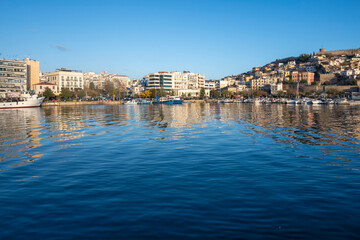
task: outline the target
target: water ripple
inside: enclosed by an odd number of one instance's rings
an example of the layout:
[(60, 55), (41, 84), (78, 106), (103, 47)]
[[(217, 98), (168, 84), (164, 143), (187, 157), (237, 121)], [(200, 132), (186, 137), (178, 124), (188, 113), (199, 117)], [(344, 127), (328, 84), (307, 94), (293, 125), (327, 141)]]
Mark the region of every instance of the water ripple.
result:
[(35, 239), (68, 239), (72, 238), (97, 239), (159, 239), (193, 238), (200, 239), (319, 239), (356, 239), (359, 235), (360, 201), (360, 130), (360, 108), (355, 106), (305, 106), (230, 104), (194, 104), (174, 106), (97, 106), (51, 107), (39, 109), (0, 110), (0, 213), (0, 239), (21, 239), (31, 236)]

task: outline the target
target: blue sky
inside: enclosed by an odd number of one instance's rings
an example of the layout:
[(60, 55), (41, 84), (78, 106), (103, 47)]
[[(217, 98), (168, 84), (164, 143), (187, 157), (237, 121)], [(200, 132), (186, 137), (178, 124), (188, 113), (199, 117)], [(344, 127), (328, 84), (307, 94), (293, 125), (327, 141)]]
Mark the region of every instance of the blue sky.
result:
[(254, 66), (260, 66), (279, 58), (315, 52), (322, 46), (330, 50), (353, 48), (360, 48), (359, 13), (360, 1), (264, 1), (198, 0), (168, 1), (152, 0), (112, 1), (108, 0), (98, 1), (87, 0), (39, 1), (1, 0), (1, 13), (0, 58), (21, 59), (28, 56), (39, 61), (41, 70), (45, 72), (53, 71), (57, 68), (64, 67), (78, 70), (99, 72), (104, 71), (127, 75), (132, 78), (141, 78), (149, 72), (187, 70), (205, 74), (206, 79), (219, 79), (228, 75), (238, 74), (249, 70)]

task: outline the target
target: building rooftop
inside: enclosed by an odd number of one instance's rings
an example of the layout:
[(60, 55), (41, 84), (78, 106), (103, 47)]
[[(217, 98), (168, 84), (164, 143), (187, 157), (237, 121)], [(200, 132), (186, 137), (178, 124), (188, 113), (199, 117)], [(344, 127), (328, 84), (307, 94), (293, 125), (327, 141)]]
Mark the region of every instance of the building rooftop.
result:
[(32, 84), (35, 85), (57, 85), (55, 84), (44, 82), (40, 82), (42, 83)]
[(58, 68), (60, 69), (56, 69), (56, 71), (71, 72), (77, 72), (81, 73), (83, 71), (77, 70), (72, 70), (64, 68)]

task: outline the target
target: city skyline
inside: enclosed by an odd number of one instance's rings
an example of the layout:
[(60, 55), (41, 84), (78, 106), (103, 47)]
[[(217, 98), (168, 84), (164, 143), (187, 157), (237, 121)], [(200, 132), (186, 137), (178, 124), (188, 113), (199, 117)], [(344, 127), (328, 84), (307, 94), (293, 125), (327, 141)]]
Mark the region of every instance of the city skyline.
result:
[[(148, 72), (165, 71), (180, 71), (185, 70), (202, 73), (209, 79), (219, 79), (228, 75), (239, 74), (249, 70), (254, 66), (260, 66), (279, 58), (315, 52), (322, 47), (332, 50), (354, 48), (360, 47), (358, 40), (360, 33), (355, 30), (360, 19), (356, 13), (359, 3), (355, 1), (318, 1), (314, 2), (306, 1), (296, 2), (274, 1), (270, 2), (260, 1), (255, 2), (237, 1), (189, 1), (181, 2), (151, 1), (106, 1), (100, 4), (94, 1), (67, 1), (57, 2), (35, 1), (30, 2), (5, 0), (2, 5), (6, 10), (0, 17), (1, 21), (8, 23), (3, 26), (5, 34), (0, 40), (0, 58), (12, 59), (30, 57), (40, 62), (41, 71), (50, 72), (61, 67), (80, 70), (84, 72), (106, 72), (123, 74), (133, 78), (143, 78)], [(329, 18), (329, 13), (336, 13), (336, 17)], [(16, 21), (11, 20), (15, 15)]]

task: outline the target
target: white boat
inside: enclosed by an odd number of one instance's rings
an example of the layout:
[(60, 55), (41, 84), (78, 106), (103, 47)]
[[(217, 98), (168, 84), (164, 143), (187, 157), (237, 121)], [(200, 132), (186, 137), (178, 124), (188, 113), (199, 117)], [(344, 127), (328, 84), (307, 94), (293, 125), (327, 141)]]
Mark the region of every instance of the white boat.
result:
[(12, 97), (11, 101), (0, 101), (0, 109), (22, 108), (29, 108), (36, 107), (40, 107), (44, 99), (44, 97), (40, 97), (37, 95), (30, 95), (29, 93), (25, 93), (25, 92), (20, 94), (16, 100), (13, 98)]
[(312, 100), (312, 104), (323, 104), (322, 100), (316, 99), (317, 100)]
[(134, 98), (133, 100), (130, 100), (123, 103), (126, 105), (137, 105), (138, 104), (138, 100), (137, 102)]
[(337, 100), (337, 104), (345, 104), (345, 105), (349, 104), (349, 103), (346, 98), (341, 99)]
[(296, 100), (292, 99), (288, 100), (285, 102), (288, 104), (296, 104)]
[(232, 103), (234, 102), (230, 99), (221, 99), (217, 102), (222, 103)]

